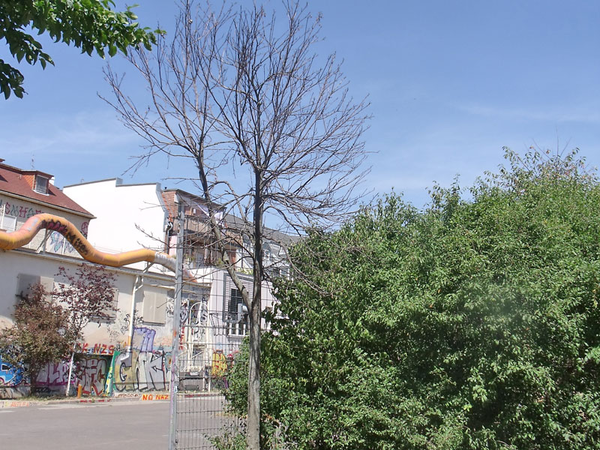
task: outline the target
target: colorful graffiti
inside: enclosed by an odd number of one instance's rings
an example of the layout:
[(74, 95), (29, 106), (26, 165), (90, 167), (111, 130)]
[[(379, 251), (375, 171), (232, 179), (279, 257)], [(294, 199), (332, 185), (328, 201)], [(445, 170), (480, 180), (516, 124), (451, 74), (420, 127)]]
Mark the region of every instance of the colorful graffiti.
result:
[(85, 357), (79, 363), (78, 371), (79, 383), (82, 387), (82, 393), (85, 395), (92, 395), (99, 396), (104, 394), (106, 381), (111, 361), (106, 358), (93, 356), (95, 357)]
[(37, 379), (37, 386), (46, 388), (49, 390), (64, 390), (64, 387), (68, 384), (69, 362), (61, 362), (59, 363), (49, 363), (39, 372)]
[(73, 253), (76, 251), (71, 244), (66, 240), (64, 236), (56, 232), (52, 232), (50, 235), (50, 241), (49, 245), (50, 251), (53, 251), (55, 253)]
[[(70, 386), (72, 391), (81, 385), (83, 394), (92, 396), (111, 395), (114, 390), (118, 392), (168, 390), (169, 384), (171, 357), (169, 352), (154, 349), (156, 330), (144, 327), (136, 327), (134, 331), (133, 348), (127, 352), (122, 352), (113, 345), (87, 343), (82, 345), (74, 366)], [(64, 392), (69, 382), (69, 362), (49, 363), (38, 374), (36, 385), (42, 392)], [(0, 387), (28, 387), (29, 383), (21, 370), (16, 370), (8, 363), (0, 359)]]
[(17, 386), (22, 382), (23, 378), (23, 372), (21, 369), (13, 367), (12, 365), (5, 361), (4, 362), (0, 356), (0, 386), (6, 386), (10, 387)]
[(170, 354), (160, 350), (154, 351), (154, 338), (157, 331), (144, 327), (135, 327), (132, 350), (120, 354), (114, 353), (114, 387), (118, 392), (134, 390), (138, 391), (155, 390), (168, 390), (170, 371)]
[[(98, 396), (103, 395), (105, 391), (105, 385), (108, 372), (111, 362), (111, 357), (95, 355), (89, 356), (85, 355), (78, 360), (75, 365), (71, 382), (72, 389), (75, 389), (77, 385), (82, 385), (82, 394)], [(49, 363), (39, 372), (36, 384), (39, 390), (45, 392), (64, 392), (65, 388), (68, 383), (69, 369), (69, 362), (61, 362), (59, 363)], [(9, 387), (24, 387), (29, 386), (29, 382), (24, 378), (22, 370), (16, 370), (6, 362), (0, 362), (0, 386)]]
[(212, 362), (211, 373), (213, 377), (224, 377), (226, 373), (228, 365), (226, 356), (223, 354), (222, 350), (214, 350), (212, 358)]
[[(111, 361), (111, 357), (105, 357), (97, 355), (88, 356), (84, 355), (76, 363), (73, 372), (73, 377), (71, 383), (72, 389), (78, 385), (82, 385), (82, 394), (89, 395), (99, 396), (104, 394), (106, 380)], [(39, 374), (37, 378), (37, 386), (44, 388), (48, 391), (64, 391), (65, 387), (68, 383), (69, 367), (69, 362), (49, 363)]]
[[(0, 211), (4, 210), (4, 214), (19, 218), (20, 219), (28, 219), (37, 214), (42, 214), (44, 210), (37, 209), (21, 204), (10, 203), (7, 201), (0, 199)], [(74, 253), (75, 249), (65, 238), (65, 237), (58, 233), (51, 233), (49, 246), (48, 248), (56, 253)], [(81, 224), (80, 230), (84, 237), (87, 237), (89, 225), (87, 221)]]

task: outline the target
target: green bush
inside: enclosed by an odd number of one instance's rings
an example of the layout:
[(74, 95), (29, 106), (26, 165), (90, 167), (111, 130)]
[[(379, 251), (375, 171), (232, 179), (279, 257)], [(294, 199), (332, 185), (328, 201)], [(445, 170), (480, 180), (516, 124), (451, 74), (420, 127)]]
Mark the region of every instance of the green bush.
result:
[[(273, 330), (263, 338), (263, 417), (278, 425), (290, 448), (313, 449), (587, 449), (600, 448), (600, 307), (600, 188), (595, 177), (584, 171), (574, 152), (563, 159), (532, 152), (522, 159), (507, 151), (510, 167), (488, 175), (468, 190), (434, 188), (430, 206), (420, 212), (394, 194), (364, 210), (342, 229), (332, 234), (315, 231), (293, 252), (294, 264), (303, 275), (277, 285), (278, 310), (269, 317)], [(229, 393), (243, 403), (243, 387)]]

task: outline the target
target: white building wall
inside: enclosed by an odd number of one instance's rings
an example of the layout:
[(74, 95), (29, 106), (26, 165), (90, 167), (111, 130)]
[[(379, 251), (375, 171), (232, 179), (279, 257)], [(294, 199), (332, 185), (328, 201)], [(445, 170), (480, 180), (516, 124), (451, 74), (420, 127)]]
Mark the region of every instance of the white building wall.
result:
[[(140, 272), (130, 269), (109, 268), (105, 269), (116, 275), (115, 286), (118, 291), (117, 311), (115, 319), (103, 323), (91, 322), (85, 329), (80, 351), (83, 355), (75, 372), (77, 379), (73, 381), (72, 390), (81, 383), (84, 395), (104, 395), (107, 391), (107, 378), (111, 365), (115, 368), (113, 387), (115, 393), (130, 391), (163, 390), (168, 388), (170, 356), (172, 347), (173, 307), (173, 278), (154, 274), (145, 274), (142, 287), (136, 291), (134, 287)], [(14, 250), (0, 253), (0, 329), (13, 324), (12, 317), (24, 279), (28, 283), (41, 281), (49, 291), (56, 285), (58, 271), (61, 266), (74, 275), (82, 260), (48, 253), (36, 253), (26, 250)], [(65, 392), (68, 378), (68, 362), (50, 363), (38, 376), (38, 386), (53, 391)], [(27, 395), (29, 382), (21, 376), (15, 377), (8, 364), (2, 363), (0, 370), (0, 398)], [(157, 292), (165, 309), (164, 319), (160, 323), (144, 321), (141, 315), (144, 302), (144, 292), (147, 287)], [(129, 347), (130, 335), (133, 335), (133, 345)], [(136, 317), (132, 324), (132, 316)]]
[[(164, 251), (164, 231), (167, 217), (160, 192), (161, 188), (159, 183), (126, 185), (121, 182), (120, 178), (112, 179), (67, 186), (63, 187), (63, 192), (79, 204), (95, 215), (96, 219), (91, 222), (89, 229), (89, 240), (92, 245), (99, 250), (110, 253), (117, 253), (144, 248), (160, 251)], [(130, 266), (141, 269), (145, 267), (145, 263), (140, 263)]]
[[(170, 347), (171, 343), (172, 315), (167, 304), (165, 320), (160, 323), (143, 322), (142, 310), (144, 290), (148, 288), (157, 291), (165, 303), (172, 303), (173, 299), (167, 295), (173, 290), (173, 279), (149, 274), (144, 275), (144, 284), (137, 292), (134, 289), (136, 278), (139, 273), (133, 270), (106, 268), (106, 271), (115, 275), (115, 287), (118, 291), (117, 313), (115, 319), (101, 324), (92, 321), (85, 329), (84, 352), (91, 353), (96, 345), (124, 347), (128, 344), (132, 311), (132, 300), (136, 292), (135, 312), (136, 317), (135, 326), (152, 328), (155, 332), (155, 344), (159, 346)], [(73, 276), (81, 263), (90, 264), (84, 261), (50, 254), (42, 254), (19, 250), (0, 253), (0, 287), (0, 327), (13, 324), (12, 316), (24, 279), (42, 282), (49, 291), (56, 287), (58, 268), (63, 266)]]

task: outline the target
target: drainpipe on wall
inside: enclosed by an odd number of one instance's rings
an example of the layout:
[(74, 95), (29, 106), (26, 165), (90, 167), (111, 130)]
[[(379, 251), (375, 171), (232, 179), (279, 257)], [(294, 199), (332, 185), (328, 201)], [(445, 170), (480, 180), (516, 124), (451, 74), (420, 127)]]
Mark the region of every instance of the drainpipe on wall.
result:
[(135, 331), (135, 315), (136, 295), (139, 290), (143, 285), (143, 280), (144, 276), (149, 270), (152, 267), (154, 263), (149, 263), (143, 271), (138, 275), (136, 277), (132, 294), (132, 297), (130, 313), (130, 318), (128, 334), (128, 343), (126, 353), (127, 358), (132, 352), (134, 335)]

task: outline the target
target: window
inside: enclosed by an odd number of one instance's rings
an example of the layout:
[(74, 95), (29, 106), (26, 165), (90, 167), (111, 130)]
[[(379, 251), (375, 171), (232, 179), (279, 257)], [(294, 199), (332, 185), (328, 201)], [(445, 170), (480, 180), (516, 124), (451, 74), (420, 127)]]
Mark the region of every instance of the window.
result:
[(18, 279), (16, 296), (20, 298), (26, 297), (31, 294), (31, 287), (37, 284), (41, 284), (47, 293), (49, 294), (53, 291), (54, 287), (54, 279), (50, 277), (38, 276), (39, 275), (22, 274), (22, 273), (17, 276)]
[(143, 304), (143, 311), (142, 313), (143, 321), (146, 322), (161, 324), (165, 324), (166, 320), (166, 309), (167, 297), (165, 292), (153, 289), (148, 287), (144, 287)]
[(247, 309), (243, 302), (243, 298), (240, 291), (237, 289), (231, 289), (230, 294), (230, 298), (228, 304), (226, 319), (228, 333), (231, 335), (238, 335), (242, 336), (249, 333)]
[(49, 179), (45, 177), (36, 174), (35, 178), (34, 191), (38, 193), (47, 195), (48, 193), (48, 189)]
[(2, 231), (11, 232), (16, 230), (17, 220), (18, 219), (14, 216), (2, 214), (1, 216), (0, 214), (0, 230)]

